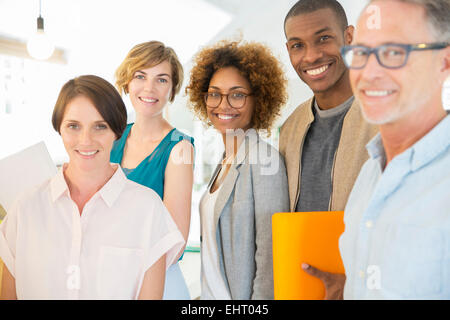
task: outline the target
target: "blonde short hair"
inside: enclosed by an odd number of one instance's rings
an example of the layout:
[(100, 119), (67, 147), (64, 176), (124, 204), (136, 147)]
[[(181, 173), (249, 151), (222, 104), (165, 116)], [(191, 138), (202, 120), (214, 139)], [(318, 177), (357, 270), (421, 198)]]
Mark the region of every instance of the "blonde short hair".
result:
[(180, 91), (182, 84), (184, 75), (183, 68), (175, 52), (172, 48), (165, 46), (162, 42), (156, 41), (151, 41), (135, 45), (129, 52), (124, 60), (115, 72), (116, 86), (120, 94), (128, 94), (128, 85), (133, 78), (135, 72), (143, 69), (153, 67), (167, 60), (171, 66), (172, 76), (172, 91), (169, 101), (173, 102), (175, 95)]

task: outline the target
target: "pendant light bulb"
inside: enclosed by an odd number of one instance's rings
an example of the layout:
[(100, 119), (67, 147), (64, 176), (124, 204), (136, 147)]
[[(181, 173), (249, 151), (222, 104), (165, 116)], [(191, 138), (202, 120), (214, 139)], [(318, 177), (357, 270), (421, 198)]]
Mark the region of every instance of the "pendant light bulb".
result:
[(27, 44), (27, 49), (31, 57), (40, 60), (45, 60), (49, 58), (53, 53), (55, 48), (51, 40), (48, 36), (44, 31), (44, 20), (39, 12), (39, 16), (37, 19), (37, 30), (35, 34), (30, 38)]

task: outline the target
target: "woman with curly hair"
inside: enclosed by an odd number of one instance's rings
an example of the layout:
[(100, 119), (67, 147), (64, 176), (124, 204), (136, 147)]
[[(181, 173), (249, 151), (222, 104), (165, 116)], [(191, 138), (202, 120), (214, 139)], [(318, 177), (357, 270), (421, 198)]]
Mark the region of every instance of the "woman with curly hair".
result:
[(261, 139), (257, 131), (270, 129), (280, 110), (286, 101), (286, 81), (279, 63), (272, 55), (268, 48), (258, 43), (230, 42), (225, 41), (200, 51), (196, 57), (187, 90), (191, 106), (195, 113), (206, 123), (213, 126), (222, 136), (225, 150), (221, 162), (216, 169), (200, 203), (201, 229), (201, 275), (202, 299), (273, 299), (272, 241), (271, 218), (272, 213), (289, 210), (287, 177), (284, 162), (278, 151)]

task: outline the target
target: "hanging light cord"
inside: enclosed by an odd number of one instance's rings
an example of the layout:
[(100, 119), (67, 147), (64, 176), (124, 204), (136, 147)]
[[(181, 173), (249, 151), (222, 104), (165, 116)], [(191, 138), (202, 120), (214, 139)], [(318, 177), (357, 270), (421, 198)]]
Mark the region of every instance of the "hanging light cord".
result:
[(38, 30), (42, 30), (43, 32), (44, 28), (44, 21), (41, 15), (41, 0), (39, 0), (39, 17), (37, 19), (37, 28)]

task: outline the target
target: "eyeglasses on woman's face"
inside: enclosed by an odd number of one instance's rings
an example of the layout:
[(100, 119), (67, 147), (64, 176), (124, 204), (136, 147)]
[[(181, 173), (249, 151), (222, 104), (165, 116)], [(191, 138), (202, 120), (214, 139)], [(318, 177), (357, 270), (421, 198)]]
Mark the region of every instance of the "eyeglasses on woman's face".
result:
[(204, 94), (204, 100), (207, 107), (212, 108), (217, 108), (221, 103), (224, 96), (226, 96), (228, 104), (235, 109), (239, 109), (245, 106), (246, 98), (252, 95), (236, 90), (232, 90), (228, 94), (224, 94), (215, 91), (202, 93)]

